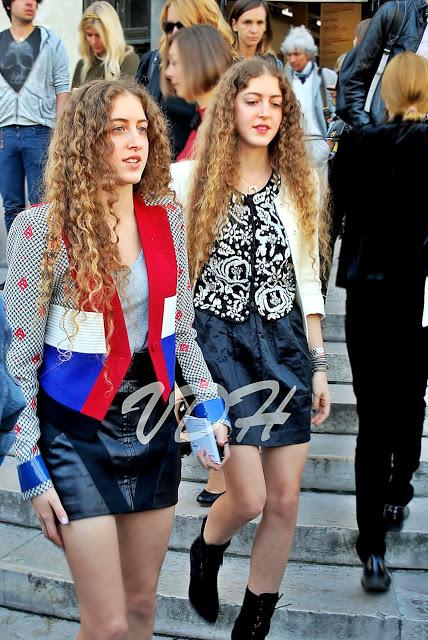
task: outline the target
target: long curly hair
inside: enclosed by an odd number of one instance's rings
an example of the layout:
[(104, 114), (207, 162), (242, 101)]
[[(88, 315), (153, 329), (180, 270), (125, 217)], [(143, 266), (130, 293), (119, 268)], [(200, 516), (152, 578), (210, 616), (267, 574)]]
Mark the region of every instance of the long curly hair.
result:
[(310, 168), (304, 141), (300, 108), (291, 88), (283, 73), (275, 66), (260, 58), (256, 57), (236, 64), (227, 71), (218, 84), (198, 134), (195, 157), (195, 168), (188, 201), (188, 249), (191, 277), (193, 281), (197, 279), (223, 226), (227, 220), (229, 200), (239, 181), (239, 138), (236, 124), (235, 103), (238, 93), (247, 87), (251, 79), (267, 74), (277, 79), (283, 99), (282, 108), (282, 119), (279, 131), (268, 147), (272, 167), (281, 177), (282, 184), (287, 186), (287, 194), (298, 211), (298, 222), (302, 229), (308, 250), (315, 266), (319, 249), (315, 245), (316, 229), (318, 225), (321, 255), (326, 258), (330, 255), (326, 208), (320, 206), (314, 171)]
[[(100, 80), (89, 83), (73, 93), (58, 121), (50, 146), (45, 176), (45, 199), (49, 202), (47, 247), (42, 262), (40, 289), (40, 313), (46, 314), (53, 287), (55, 269), (65, 237), (67, 241), (69, 264), (64, 280), (67, 298), (65, 305), (75, 309), (103, 312), (107, 318), (107, 354), (113, 330), (112, 302), (117, 288), (112, 275), (119, 277), (130, 272), (120, 259), (117, 234), (108, 224), (107, 217), (118, 198), (116, 191), (117, 176), (109, 160), (114, 148), (110, 135), (110, 115), (117, 96), (131, 94), (139, 100), (148, 120), (149, 157), (140, 182), (133, 189), (143, 196), (146, 202), (170, 194), (170, 149), (165, 121), (156, 103), (142, 87), (130, 80), (110, 81)], [(76, 312), (74, 322), (77, 331)]]

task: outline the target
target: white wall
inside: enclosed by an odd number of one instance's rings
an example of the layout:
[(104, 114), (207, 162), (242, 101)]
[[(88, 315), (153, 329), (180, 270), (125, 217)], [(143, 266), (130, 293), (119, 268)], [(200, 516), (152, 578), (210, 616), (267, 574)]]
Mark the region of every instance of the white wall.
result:
[[(44, 0), (39, 7), (36, 18), (36, 23), (51, 29), (61, 37), (68, 53), (70, 66), (70, 73), (72, 74), (76, 63), (78, 59), (78, 53), (77, 49), (78, 45), (77, 29), (83, 10), (83, 0)], [(10, 23), (6, 13), (0, 4), (0, 31), (9, 27)]]

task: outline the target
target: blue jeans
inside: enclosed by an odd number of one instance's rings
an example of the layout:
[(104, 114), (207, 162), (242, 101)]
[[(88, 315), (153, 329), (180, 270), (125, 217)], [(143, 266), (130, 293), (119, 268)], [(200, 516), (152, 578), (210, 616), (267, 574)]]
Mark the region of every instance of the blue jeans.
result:
[(26, 126), (13, 125), (0, 128), (0, 192), (3, 199), (6, 227), (8, 232), (16, 215), (25, 208), (25, 179), (27, 179), (29, 201), (32, 205), (40, 202), (43, 191), (43, 174), (50, 137), (51, 129), (42, 125)]

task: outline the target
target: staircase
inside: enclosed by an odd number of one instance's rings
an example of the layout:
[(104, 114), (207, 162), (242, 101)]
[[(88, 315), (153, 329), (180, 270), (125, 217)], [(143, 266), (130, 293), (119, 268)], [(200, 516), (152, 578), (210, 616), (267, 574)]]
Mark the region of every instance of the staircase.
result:
[[(344, 294), (333, 287), (329, 293), (324, 331), (329, 358), (333, 407), (331, 418), (314, 432), (304, 477), (298, 524), (290, 562), (282, 586), (283, 595), (274, 616), (269, 639), (277, 640), (428, 640), (428, 428), (424, 433), (421, 466), (415, 477), (416, 496), (411, 505), (411, 516), (401, 533), (389, 534), (387, 562), (393, 569), (393, 586), (388, 594), (368, 595), (360, 587), (361, 569), (354, 548), (356, 534), (353, 462), (356, 428), (355, 398), (352, 391), (350, 369), (344, 341)], [(8, 458), (0, 471), (0, 607), (0, 640), (25, 640), (42, 637), (46, 640), (71, 640), (76, 636), (78, 613), (72, 582), (63, 553), (44, 539), (29, 504), (21, 502), (12, 458)], [(158, 640), (170, 638), (227, 640), (242, 599), (249, 569), (249, 555), (257, 521), (251, 522), (234, 538), (220, 573), (221, 614), (215, 627), (206, 624), (192, 611), (187, 599), (188, 573), (188, 551), (192, 540), (198, 535), (202, 517), (207, 512), (194, 501), (203, 486), (205, 471), (190, 457), (183, 460), (183, 477), (172, 539), (160, 579), (156, 631)]]

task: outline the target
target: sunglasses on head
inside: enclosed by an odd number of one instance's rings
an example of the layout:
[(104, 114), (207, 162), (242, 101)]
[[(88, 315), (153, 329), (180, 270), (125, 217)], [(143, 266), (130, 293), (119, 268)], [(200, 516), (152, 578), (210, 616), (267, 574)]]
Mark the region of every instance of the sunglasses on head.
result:
[(165, 33), (169, 34), (173, 32), (175, 28), (180, 29), (184, 28), (184, 25), (180, 22), (175, 22), (167, 21), (163, 23), (163, 29)]

